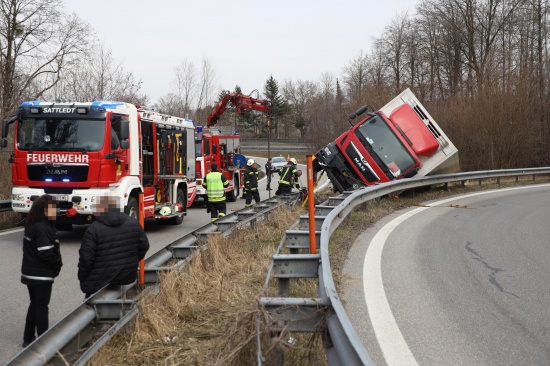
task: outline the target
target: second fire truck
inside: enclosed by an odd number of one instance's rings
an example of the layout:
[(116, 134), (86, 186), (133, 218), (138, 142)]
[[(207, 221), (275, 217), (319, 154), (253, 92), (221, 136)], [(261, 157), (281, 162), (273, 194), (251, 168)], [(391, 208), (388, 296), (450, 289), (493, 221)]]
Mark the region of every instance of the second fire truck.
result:
[(241, 154), (240, 137), (237, 132), (228, 128), (214, 127), (226, 109), (230, 102), (235, 108), (237, 115), (243, 115), (247, 109), (264, 113), (269, 121), (271, 109), (269, 101), (241, 94), (226, 91), (224, 95), (208, 117), (206, 127), (196, 126), (196, 149), (197, 159), (196, 163), (197, 181), (197, 197), (206, 198), (206, 191), (202, 186), (202, 180), (210, 170), (211, 163), (218, 164), (220, 172), (225, 175), (230, 184), (226, 189), (227, 200), (234, 203), (244, 185), (243, 175), (246, 158)]

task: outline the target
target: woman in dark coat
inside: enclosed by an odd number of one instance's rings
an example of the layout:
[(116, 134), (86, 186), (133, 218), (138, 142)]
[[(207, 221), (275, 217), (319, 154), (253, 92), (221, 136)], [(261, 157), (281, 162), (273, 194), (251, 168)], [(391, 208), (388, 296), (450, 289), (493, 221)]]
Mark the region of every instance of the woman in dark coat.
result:
[(25, 347), (49, 328), (49, 306), (54, 278), (58, 276), (62, 265), (62, 261), (59, 243), (54, 223), (56, 218), (56, 203), (51, 195), (42, 195), (34, 201), (25, 221), (25, 227), (23, 243), (23, 256), (21, 282), (27, 286), (30, 298), (24, 331), (23, 347)]

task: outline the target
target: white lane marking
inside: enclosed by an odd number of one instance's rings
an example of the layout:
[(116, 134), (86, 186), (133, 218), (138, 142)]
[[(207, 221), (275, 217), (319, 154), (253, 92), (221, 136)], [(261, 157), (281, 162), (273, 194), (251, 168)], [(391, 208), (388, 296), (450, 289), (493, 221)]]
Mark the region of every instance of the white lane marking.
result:
[(431, 203), (424, 207), (418, 208), (401, 215), (388, 223), (374, 236), (370, 243), (364, 260), (363, 273), (363, 279), (364, 293), (369, 315), (374, 332), (388, 366), (401, 365), (418, 365), (401, 332), (396, 322), (387, 299), (383, 284), (381, 269), (381, 259), (384, 246), (388, 237), (397, 226), (411, 217), (431, 207), (443, 204), (448, 202), (481, 195), (515, 190), (546, 187), (550, 186), (550, 183), (533, 186), (517, 187), (480, 192), (458, 196)]
[(16, 233), (24, 230), (22, 229), (24, 228), (20, 228), (18, 229), (12, 229), (5, 231), (0, 232), (0, 236)]

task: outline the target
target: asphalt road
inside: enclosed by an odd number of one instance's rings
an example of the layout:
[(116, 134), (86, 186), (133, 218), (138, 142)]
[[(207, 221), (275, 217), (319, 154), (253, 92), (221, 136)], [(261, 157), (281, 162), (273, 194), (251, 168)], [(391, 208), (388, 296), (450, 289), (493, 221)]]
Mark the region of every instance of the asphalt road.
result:
[[(423, 207), (407, 209), (388, 216), (357, 239), (350, 253), (344, 269), (345, 289), (342, 294), (348, 314), (376, 365), (550, 365), (550, 185), (539, 185), (455, 197)], [(462, 208), (449, 207), (449, 204), (467, 206)]]
[[(2, 278), (2, 287), (0, 299), (0, 308), (2, 316), (0, 318), (0, 364), (4, 364), (17, 354), (21, 349), (23, 329), (28, 302), (28, 293), (25, 285), (20, 282), (20, 270), (22, 254), (21, 248), (22, 242), (22, 229), (0, 232), (0, 245), (2, 252), (0, 259), (0, 278)], [(54, 283), (52, 297), (50, 305), (50, 326), (62, 319), (84, 300), (84, 294), (80, 291), (77, 275), (78, 252), (83, 234), (86, 226), (76, 226), (72, 232), (59, 232), (62, 254), (64, 265), (59, 276)], [(157, 224), (154, 220), (146, 220), (145, 228), (151, 247), (146, 257), (150, 256), (179, 238), (209, 223), (210, 217), (203, 205), (199, 204), (189, 209), (187, 215), (181, 225), (174, 226)], [(274, 175), (271, 186), (272, 191), (266, 191), (266, 178), (260, 179), (259, 186), (261, 200), (267, 199), (275, 193), (278, 177)], [(245, 205), (245, 200), (239, 198), (235, 203), (227, 202), (228, 213), (242, 209)], [(267, 159), (257, 158), (257, 163), (262, 165), (262, 169)], [(305, 174), (301, 177), (302, 185), (306, 185)], [(305, 166), (300, 167), (305, 173)]]

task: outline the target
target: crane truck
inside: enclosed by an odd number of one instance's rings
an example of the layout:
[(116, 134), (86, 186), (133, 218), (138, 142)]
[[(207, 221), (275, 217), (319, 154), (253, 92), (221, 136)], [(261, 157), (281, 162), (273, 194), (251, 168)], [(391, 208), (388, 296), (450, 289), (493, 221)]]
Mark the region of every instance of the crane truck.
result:
[(237, 199), (244, 184), (243, 176), (246, 159), (241, 153), (240, 138), (237, 131), (215, 126), (225, 111), (230, 102), (235, 108), (237, 115), (243, 115), (246, 110), (254, 110), (264, 113), (269, 120), (271, 108), (269, 101), (256, 98), (238, 93), (231, 93), (227, 90), (208, 117), (206, 127), (197, 126), (195, 139), (196, 155), (197, 198), (206, 198), (206, 191), (202, 186), (202, 181), (209, 171), (212, 163), (218, 164), (219, 170), (231, 184), (226, 189), (226, 196), (228, 201), (233, 202)]
[[(56, 222), (59, 230), (70, 230), (73, 224), (86, 224), (94, 220), (96, 197), (109, 194), (119, 198), (121, 206), (127, 214), (135, 217), (139, 215), (172, 224), (181, 224), (187, 209), (193, 201), (197, 192), (195, 177), (194, 123), (190, 120), (162, 114), (129, 103), (108, 101), (80, 102), (57, 102), (29, 101), (21, 104), (15, 116), (3, 122), (1, 148), (7, 147), (8, 125), (15, 124), (13, 152), (10, 159), (12, 174), (12, 210), (23, 215), (28, 213), (34, 199), (46, 193), (56, 197), (60, 211)], [(139, 196), (143, 194), (143, 205), (139, 204)]]
[(458, 172), (459, 168), (458, 150), (412, 92), (408, 88), (377, 111), (367, 105), (362, 107), (349, 116), (349, 121), (366, 112), (366, 117), (316, 153), (315, 166), (316, 171), (324, 170), (331, 181), (335, 189), (341, 193), (376, 184), (403, 178)]

